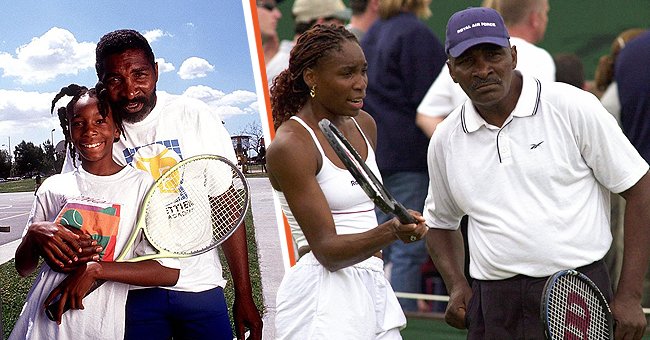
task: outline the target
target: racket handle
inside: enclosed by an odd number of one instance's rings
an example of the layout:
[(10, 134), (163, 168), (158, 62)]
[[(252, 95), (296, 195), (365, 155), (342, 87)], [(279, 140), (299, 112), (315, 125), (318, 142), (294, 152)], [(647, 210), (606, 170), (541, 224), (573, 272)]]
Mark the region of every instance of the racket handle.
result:
[(413, 224), (417, 223), (417, 221), (407, 210), (402, 204), (398, 202), (394, 202), (394, 214), (399, 220), (402, 224)]
[[(55, 321), (54, 314), (55, 305), (60, 299), (60, 295), (58, 299), (57, 299), (45, 308), (45, 313), (49, 320), (54, 321)], [(85, 295), (84, 297), (87, 296), (107, 281), (104, 280), (96, 280)], [(70, 306), (66, 303), (65, 307), (64, 305), (63, 313), (67, 312), (70, 308)]]

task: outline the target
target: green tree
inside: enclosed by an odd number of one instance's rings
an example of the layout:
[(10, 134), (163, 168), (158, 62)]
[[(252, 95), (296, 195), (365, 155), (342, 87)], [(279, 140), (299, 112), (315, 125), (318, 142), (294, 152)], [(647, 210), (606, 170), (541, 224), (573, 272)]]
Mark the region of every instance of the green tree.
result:
[(43, 150), (40, 146), (36, 146), (31, 142), (25, 142), (24, 140), (15, 147), (15, 163), (14, 165), (15, 175), (20, 176), (31, 174), (35, 172), (39, 172), (45, 159), (45, 154)]
[(56, 157), (54, 147), (51, 142), (48, 140), (42, 144), (44, 152), (43, 162), (41, 164), (39, 171), (46, 174), (52, 174), (56, 173)]
[(5, 178), (10, 177), (11, 163), (9, 155), (9, 152), (5, 150), (0, 150), (0, 178)]

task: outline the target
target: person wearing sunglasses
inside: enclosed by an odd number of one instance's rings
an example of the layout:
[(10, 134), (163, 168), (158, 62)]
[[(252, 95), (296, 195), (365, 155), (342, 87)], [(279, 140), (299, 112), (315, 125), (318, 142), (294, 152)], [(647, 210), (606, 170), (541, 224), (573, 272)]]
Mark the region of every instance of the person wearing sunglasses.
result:
[(283, 15), (277, 6), (281, 0), (257, 0), (257, 14), (265, 61), (268, 62), (278, 52), (280, 45), (277, 29), (277, 23)]

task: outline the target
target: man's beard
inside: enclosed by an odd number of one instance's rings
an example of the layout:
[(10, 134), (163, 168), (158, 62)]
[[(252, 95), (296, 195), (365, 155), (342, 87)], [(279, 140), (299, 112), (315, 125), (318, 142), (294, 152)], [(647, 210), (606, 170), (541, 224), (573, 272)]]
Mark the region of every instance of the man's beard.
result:
[[(150, 113), (153, 109), (156, 103), (156, 94), (154, 89), (151, 96), (147, 98), (143, 96), (135, 98), (131, 100), (123, 100), (118, 102), (113, 105), (114, 109), (121, 113), (123, 121), (129, 123), (136, 123), (140, 122), (146, 118)], [(143, 104), (142, 108), (136, 112), (128, 112), (124, 109), (128, 104), (134, 102)]]

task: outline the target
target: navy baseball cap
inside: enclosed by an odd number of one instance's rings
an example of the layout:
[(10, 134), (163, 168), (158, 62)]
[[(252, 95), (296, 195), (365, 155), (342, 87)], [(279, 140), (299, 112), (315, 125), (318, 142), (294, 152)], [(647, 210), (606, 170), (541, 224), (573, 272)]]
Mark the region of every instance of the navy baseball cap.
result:
[(504, 47), (509, 47), (509, 35), (507, 29), (501, 16), (497, 11), (491, 8), (479, 7), (473, 7), (454, 13), (450, 18), (448, 22), (446, 31), (445, 52), (449, 55), (455, 58), (459, 56), (469, 48), (482, 43), (489, 43), (498, 45)]

